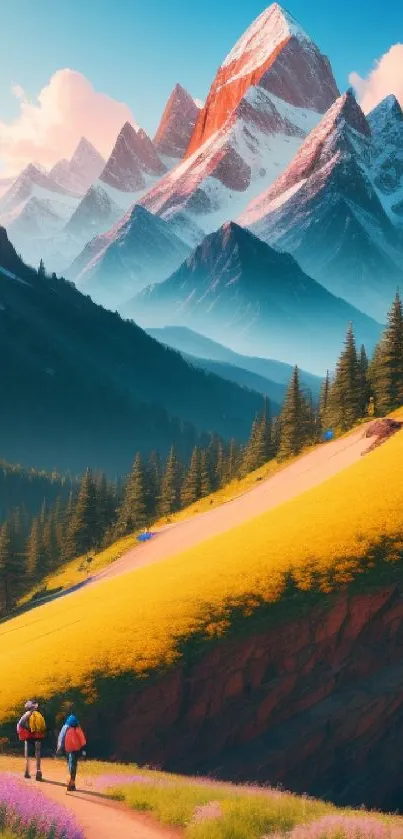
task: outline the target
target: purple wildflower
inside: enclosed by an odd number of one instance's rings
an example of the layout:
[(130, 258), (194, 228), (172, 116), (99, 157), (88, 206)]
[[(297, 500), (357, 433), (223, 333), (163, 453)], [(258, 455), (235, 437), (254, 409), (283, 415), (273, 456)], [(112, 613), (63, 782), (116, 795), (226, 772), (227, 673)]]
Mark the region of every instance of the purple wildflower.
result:
[(6, 829), (38, 839), (84, 839), (84, 835), (73, 816), (66, 809), (55, 802), (49, 800), (38, 790), (31, 788), (11, 775), (0, 774), (0, 832)]

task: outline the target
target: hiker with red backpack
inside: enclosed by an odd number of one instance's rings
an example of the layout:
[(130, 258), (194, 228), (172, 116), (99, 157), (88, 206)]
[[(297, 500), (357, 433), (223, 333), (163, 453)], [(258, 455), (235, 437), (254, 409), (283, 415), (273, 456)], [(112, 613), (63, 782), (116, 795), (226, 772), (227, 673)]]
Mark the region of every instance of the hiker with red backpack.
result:
[(67, 718), (59, 734), (57, 748), (57, 754), (65, 753), (67, 760), (70, 778), (67, 787), (67, 791), (76, 791), (76, 777), (79, 759), (86, 756), (85, 750), (86, 742), (86, 738), (77, 718), (74, 714), (70, 714)]
[(42, 781), (41, 760), (41, 745), (46, 735), (46, 723), (44, 718), (39, 710), (39, 706), (37, 702), (29, 699), (25, 704), (24, 713), (17, 724), (17, 733), (20, 741), (24, 742), (24, 752), (26, 765), (24, 777), (28, 779), (31, 777), (30, 772), (30, 759), (36, 759), (36, 781)]

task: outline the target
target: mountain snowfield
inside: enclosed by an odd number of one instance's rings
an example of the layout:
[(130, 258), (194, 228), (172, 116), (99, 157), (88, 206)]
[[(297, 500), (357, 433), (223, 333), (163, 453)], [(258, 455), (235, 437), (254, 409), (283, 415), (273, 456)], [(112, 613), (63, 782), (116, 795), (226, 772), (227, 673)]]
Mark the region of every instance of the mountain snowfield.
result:
[(374, 183), (374, 174), (379, 171), (370, 125), (352, 94), (348, 92), (336, 100), (319, 124), (310, 134), (289, 166), (271, 186), (248, 206), (238, 220), (264, 241), (294, 255), (304, 269), (334, 293), (378, 319), (384, 318), (399, 281), (403, 256), (403, 239), (393, 224), (382, 197), (380, 184), (377, 190)]

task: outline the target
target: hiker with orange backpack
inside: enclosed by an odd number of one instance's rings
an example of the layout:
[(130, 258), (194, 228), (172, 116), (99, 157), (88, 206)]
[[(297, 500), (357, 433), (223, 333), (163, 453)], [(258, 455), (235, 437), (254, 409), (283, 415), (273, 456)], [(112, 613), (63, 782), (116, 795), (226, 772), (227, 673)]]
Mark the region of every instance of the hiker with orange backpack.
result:
[(17, 733), (20, 741), (24, 742), (24, 752), (26, 763), (24, 777), (28, 779), (31, 777), (30, 772), (30, 762), (31, 758), (36, 760), (36, 781), (42, 781), (41, 760), (41, 745), (46, 735), (46, 723), (44, 718), (39, 710), (39, 706), (37, 702), (29, 699), (25, 704), (24, 713), (17, 724)]
[(70, 714), (68, 717), (59, 734), (57, 748), (57, 754), (65, 753), (67, 760), (70, 775), (67, 787), (67, 791), (76, 791), (76, 786), (75, 784), (79, 758), (86, 756), (84, 749), (86, 745), (86, 738), (77, 718), (74, 714)]

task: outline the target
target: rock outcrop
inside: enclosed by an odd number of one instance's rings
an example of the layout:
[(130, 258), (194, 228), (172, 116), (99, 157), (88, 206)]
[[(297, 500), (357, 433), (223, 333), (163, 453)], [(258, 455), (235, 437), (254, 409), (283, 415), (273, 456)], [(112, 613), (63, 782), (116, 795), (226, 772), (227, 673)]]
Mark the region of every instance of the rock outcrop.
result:
[(153, 142), (158, 154), (170, 159), (173, 163), (181, 160), (187, 150), (199, 114), (201, 109), (192, 97), (181, 85), (177, 84), (168, 100)]
[(402, 806), (403, 786), (402, 766), (403, 720), (403, 587), (393, 585), (360, 593), (325, 597), (308, 612), (238, 640), (220, 641), (192, 664), (178, 666), (169, 673), (132, 696), (129, 691), (112, 721), (98, 713), (94, 729), (108, 730), (115, 757), (187, 773), (211, 773), (222, 778), (278, 784), (297, 792), (306, 792), (345, 803), (395, 809)]

